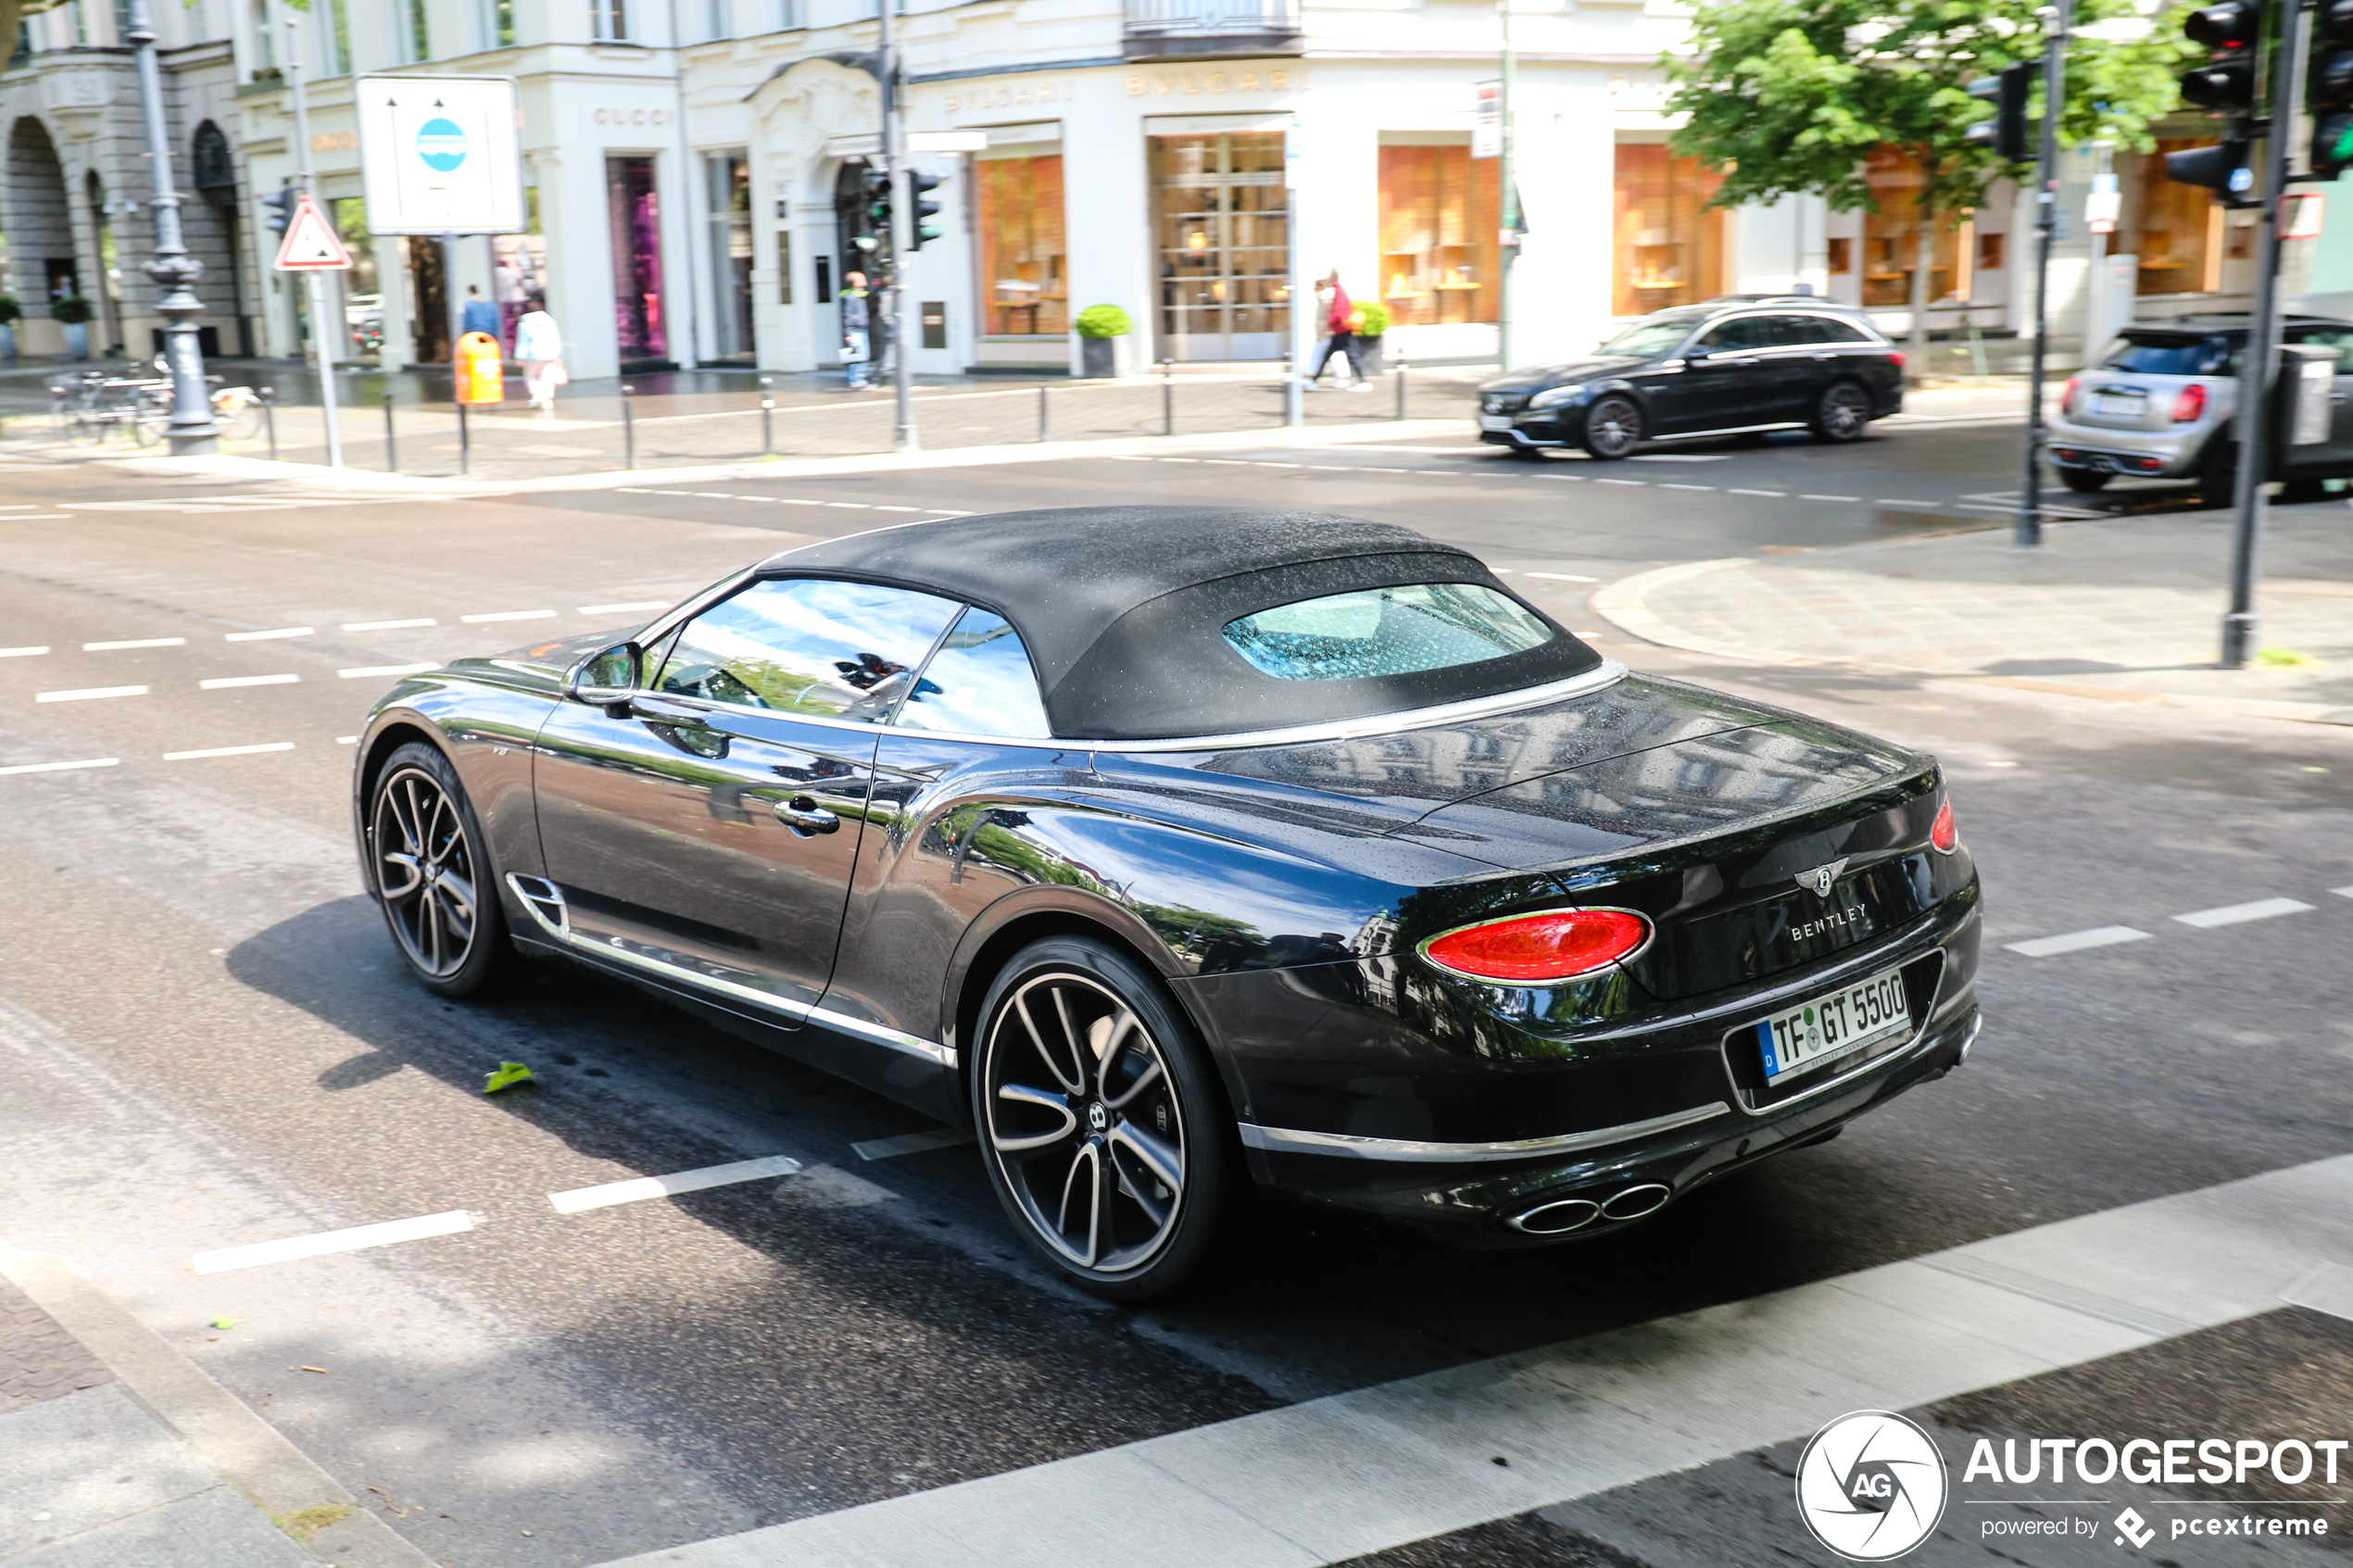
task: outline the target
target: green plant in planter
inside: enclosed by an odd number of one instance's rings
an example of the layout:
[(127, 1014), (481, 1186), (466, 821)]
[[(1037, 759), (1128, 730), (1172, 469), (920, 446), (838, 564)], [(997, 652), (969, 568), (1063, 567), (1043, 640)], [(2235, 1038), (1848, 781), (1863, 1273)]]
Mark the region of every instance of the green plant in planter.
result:
[(1357, 335), (1367, 338), (1378, 338), (1383, 335), (1392, 323), (1393, 316), (1388, 307), (1377, 302), (1364, 302), (1355, 307), (1362, 320)]
[(0, 325), (10, 325), (22, 319), (22, 310), (19, 302), (12, 296), (0, 294)]
[(1094, 305), (1087, 307), (1080, 312), (1075, 323), (1076, 331), (1081, 338), (1106, 339), (1127, 334), (1132, 329), (1132, 320), (1123, 308), (1110, 305)]
[(51, 318), (63, 325), (86, 324), (94, 317), (94, 309), (87, 299), (79, 295), (64, 295), (53, 301), (50, 308)]

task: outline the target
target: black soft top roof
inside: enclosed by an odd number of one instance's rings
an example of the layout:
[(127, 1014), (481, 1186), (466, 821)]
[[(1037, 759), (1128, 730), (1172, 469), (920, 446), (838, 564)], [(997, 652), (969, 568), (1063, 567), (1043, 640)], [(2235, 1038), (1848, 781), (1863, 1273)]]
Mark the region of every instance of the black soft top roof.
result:
[(1436, 582), (1480, 583), (1517, 599), (1474, 556), (1398, 526), (1324, 513), (1199, 507), (1133, 506), (1000, 513), (902, 526), (804, 546), (763, 562), (763, 573), (843, 576), (888, 583), (971, 601), (1005, 616), (1029, 648), (1054, 733), (1076, 738), (1151, 739), (1230, 734), (1375, 715), (1489, 696), (1582, 673), (1599, 665), (1599, 657), (1532, 606), (1556, 636), (1541, 647), (1479, 663), (1402, 675), (1325, 681), (1281, 680), (1260, 672), (1222, 639), (1222, 627), (1236, 617), (1299, 600), (1365, 588)]

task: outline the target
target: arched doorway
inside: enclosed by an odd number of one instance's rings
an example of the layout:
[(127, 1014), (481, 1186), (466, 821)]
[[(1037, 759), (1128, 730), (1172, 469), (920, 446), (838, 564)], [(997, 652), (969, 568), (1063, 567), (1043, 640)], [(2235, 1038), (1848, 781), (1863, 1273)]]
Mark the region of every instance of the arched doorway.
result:
[(198, 291), (210, 307), (233, 317), (237, 356), (252, 357), (252, 331), (243, 289), (240, 212), (234, 163), (227, 137), (213, 121), (206, 120), (195, 130), (191, 150), (192, 182), (200, 203), (182, 207), (187, 245), (205, 269)]
[(61, 353), (64, 339), (46, 320), (51, 301), (82, 292), (65, 178), (52, 138), (39, 119), (29, 116), (19, 119), (10, 129), (6, 176), (9, 276), (6, 281), (6, 291), (19, 299), (28, 317), (43, 323), (28, 333), (27, 350), (33, 353)]

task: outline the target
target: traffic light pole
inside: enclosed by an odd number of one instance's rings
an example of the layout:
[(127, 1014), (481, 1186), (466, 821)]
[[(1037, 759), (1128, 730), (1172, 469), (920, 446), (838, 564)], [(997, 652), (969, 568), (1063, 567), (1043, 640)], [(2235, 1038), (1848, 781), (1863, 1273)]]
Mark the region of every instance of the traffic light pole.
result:
[(157, 40), (146, 0), (131, 0), (127, 38), (133, 44), (150, 171), (155, 228), (154, 256), (144, 268), (158, 288), (157, 312), (165, 318), (165, 353), (171, 383), (171, 416), (166, 432), (173, 456), (212, 454), (217, 448), (218, 432), (207, 386), (195, 316), (204, 308), (192, 289), (203, 264), (186, 253), (179, 212), (182, 198), (174, 188), (173, 166), (165, 122)]
[(2279, 301), (2280, 224), (2297, 112), (2303, 104), (2306, 57), (2310, 39), (2310, 6), (2291, 0), (2282, 8), (2285, 26), (2275, 61), (2261, 172), (2255, 301), (2238, 381), (2235, 423), (2240, 446), (2233, 490), (2234, 516), (2230, 606), (2222, 621), (2220, 664), (2225, 669), (2242, 669), (2256, 640), (2255, 592), (2267, 498), (2272, 392), (2277, 378), (2281, 333)]
[(898, 0), (876, 0), (884, 100), (883, 155), (891, 187), (889, 244), (891, 248), (890, 330), (893, 340), (894, 449), (904, 452), (919, 450), (919, 440), (912, 408), (912, 381), (911, 357), (914, 314), (906, 270), (914, 252), (915, 198), (906, 150), (902, 111), (900, 100), (900, 63), (896, 41), (893, 10)]
[[(320, 385), (328, 465), (338, 470), (344, 466), (333, 372), (333, 361), (325, 328), (326, 295), (324, 281), (315, 270), (304, 274), (304, 285), (309, 308), (312, 346)], [(287, 89), (293, 105), (297, 157), (297, 189), (308, 194), (314, 182), (311, 144), (305, 89), (302, 79), (300, 33), (297, 18), (290, 14), (285, 19), (288, 40), (286, 73)]]
[(2048, 278), (2056, 234), (2059, 114), (2065, 101), (2066, 48), (2072, 24), (2073, 0), (2059, 0), (2045, 38), (2043, 77), (2045, 94), (2036, 170), (2036, 259), (2033, 301), (2033, 338), (2020, 507), (2016, 515), (2014, 543), (2020, 548), (2038, 546), (2042, 541), (2043, 455), (2046, 435), (2044, 406), (2048, 337)]

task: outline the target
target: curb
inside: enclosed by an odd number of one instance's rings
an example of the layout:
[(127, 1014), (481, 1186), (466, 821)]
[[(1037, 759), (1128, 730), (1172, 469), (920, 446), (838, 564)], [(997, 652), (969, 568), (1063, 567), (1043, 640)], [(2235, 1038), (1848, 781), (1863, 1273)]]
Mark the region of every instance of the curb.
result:
[(303, 1545), (336, 1568), (435, 1568), (431, 1558), (394, 1531), (268, 1423), (59, 1256), (19, 1249), (0, 1239), (0, 1276), (5, 1276), (109, 1369), (121, 1386), (185, 1440), (200, 1458), (265, 1515), (284, 1516), (324, 1506), (341, 1505), (352, 1511), (340, 1522), (318, 1531)]

